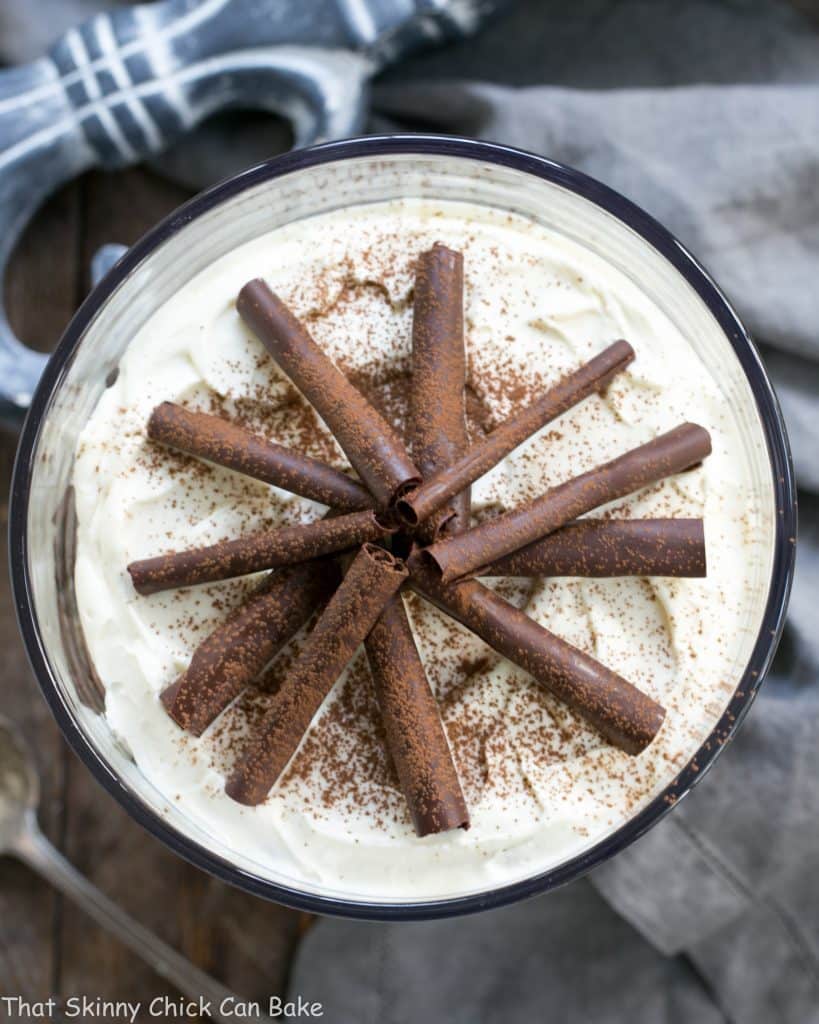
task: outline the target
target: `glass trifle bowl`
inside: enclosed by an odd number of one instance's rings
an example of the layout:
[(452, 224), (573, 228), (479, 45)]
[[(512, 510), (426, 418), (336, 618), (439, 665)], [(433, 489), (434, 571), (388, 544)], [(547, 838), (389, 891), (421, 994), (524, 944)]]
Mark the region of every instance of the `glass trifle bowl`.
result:
[[(415, 919), (472, 912), (540, 893), (577, 877), (618, 852), (658, 821), (703, 775), (740, 725), (770, 665), (782, 627), (794, 563), (795, 497), (786, 434), (775, 396), (746, 330), (707, 273), (666, 230), (624, 198), (571, 168), (507, 147), (447, 137), (411, 135), (356, 139), (294, 152), (256, 167), (192, 199), (133, 246), (87, 299), (66, 330), (37, 389), (21, 439), (11, 499), (11, 562), (20, 625), (37, 679), (68, 741), (92, 772), (136, 820), (189, 861), (248, 891), (298, 908), (368, 918)], [(411, 598), (410, 610), (472, 812), (471, 828), (420, 839), (414, 836), (368, 710), (367, 681), (347, 673), (326, 702), (339, 713), (312, 744), (312, 761), (257, 809), (234, 804), (221, 792), (231, 728), (186, 744), (158, 701), (206, 630), (239, 596), (232, 584), (201, 613), (196, 598), (140, 604), (119, 557), (182, 527), (158, 512), (193, 492), (188, 477), (183, 495), (149, 483), (120, 521), (93, 503), (94, 474), (118, 474), (118, 463), (96, 458), (119, 428), (140, 446), (146, 399), (243, 401), (242, 388), (277, 371), (237, 351), (236, 314), (229, 297), (251, 276), (288, 275), (298, 305), (300, 261), (321, 261), (342, 290), (355, 278), (361, 317), (380, 302), (386, 311), (362, 341), (335, 330), (330, 354), (377, 390), (387, 415), (394, 411), (408, 353), (411, 281), (406, 275), (418, 246), (440, 239), (463, 250), (467, 268), (467, 332), (471, 397), (490, 427), (522, 401), (521, 385), (575, 366), (623, 333), (638, 357), (591, 417), (581, 404), (532, 439), (541, 489), (615, 455), (684, 419), (706, 419), (715, 447), (706, 468), (649, 491), (619, 513), (672, 516), (696, 507), (704, 520), (709, 573), (705, 579), (501, 581), (503, 594), (564, 638), (586, 649), (664, 702), (669, 712), (657, 740), (636, 759), (612, 750), (528, 678), (457, 627), (447, 634), (421, 599)], [(472, 502), (486, 515), (525, 495), (532, 476), (530, 463), (508, 462), (475, 486)], [(185, 512), (193, 537), (214, 539), (237, 525), (212, 507), (202, 515), (212, 533), (200, 533), (196, 494)], [(376, 281), (366, 273), (373, 251), (384, 252), (386, 217), (397, 259)], [(101, 580), (98, 604), (114, 616), (96, 628), (90, 579)], [(165, 649), (165, 627), (184, 618), (194, 624)], [(316, 295), (303, 292), (299, 311), (317, 324)], [(459, 651), (458, 670), (446, 679), (451, 651)], [(382, 372), (385, 351), (395, 372)], [(285, 402), (275, 423), (289, 419)]]

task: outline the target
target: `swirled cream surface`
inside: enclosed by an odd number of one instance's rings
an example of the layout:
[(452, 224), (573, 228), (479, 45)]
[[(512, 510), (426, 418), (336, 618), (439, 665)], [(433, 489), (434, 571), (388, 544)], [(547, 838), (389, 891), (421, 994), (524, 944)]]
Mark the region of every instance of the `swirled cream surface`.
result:
[[(578, 853), (625, 823), (677, 775), (717, 722), (740, 677), (759, 626), (771, 556), (772, 524), (753, 466), (764, 458), (691, 344), (636, 283), (584, 247), (535, 223), (483, 207), (412, 200), (353, 208), (295, 223), (242, 246), (197, 275), (149, 319), (132, 342), (80, 438), (74, 477), (78, 518), (76, 593), (88, 649), (106, 692), (106, 719), (155, 788), (214, 840), (274, 879), (303, 888), (377, 899), (424, 899), (491, 888), (543, 871)], [(545, 690), (447, 617), (412, 595), (407, 598), (415, 635), (440, 705), (471, 813), (471, 829), (417, 839), (389, 760), (363, 650), (340, 677), (279, 784), (259, 808), (240, 807), (222, 789), (243, 739), (258, 721), (305, 638), (299, 636), (199, 740), (184, 734), (164, 712), (158, 694), (185, 669), (195, 647), (256, 582), (249, 578), (140, 598), (125, 571), (131, 560), (238, 536), (244, 531), (313, 519), (325, 511), (308, 501), (150, 443), (145, 426), (152, 408), (166, 399), (231, 417), (276, 440), (345, 469), (346, 461), (324, 426), (238, 318), (234, 299), (245, 281), (261, 275), (307, 323), (320, 345), (400, 430), (406, 425), (414, 259), (437, 240), (464, 252), (469, 424), (472, 441), (617, 338), (630, 340), (637, 359), (602, 395), (587, 399), (518, 449), (472, 488), (475, 520), (500, 512), (688, 420), (700, 423), (713, 434), (713, 454), (702, 466), (605, 508), (606, 516), (704, 516), (708, 565), (707, 579), (499, 579), (490, 583), (544, 626), (591, 654), (666, 706), (667, 718), (655, 742), (636, 759), (614, 749)]]

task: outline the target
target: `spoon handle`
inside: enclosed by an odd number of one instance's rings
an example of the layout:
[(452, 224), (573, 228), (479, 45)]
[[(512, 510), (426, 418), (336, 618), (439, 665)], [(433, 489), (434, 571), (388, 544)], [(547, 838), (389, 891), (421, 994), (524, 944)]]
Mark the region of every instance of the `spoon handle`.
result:
[[(210, 1004), (209, 1015), (218, 1024), (233, 1024), (237, 1016), (227, 1016), (219, 1009), (226, 1006), (228, 1015), (231, 1008), (244, 1002), (232, 992), (195, 966), (187, 959), (160, 940), (155, 934), (135, 920), (101, 892), (67, 861), (43, 835), (32, 816), (18, 838), (14, 851), (22, 860), (78, 905), (93, 919), (116, 937), (187, 997), (195, 1001), (203, 1000)], [(249, 1019), (261, 1024), (272, 1024), (270, 1017), (257, 1015)]]

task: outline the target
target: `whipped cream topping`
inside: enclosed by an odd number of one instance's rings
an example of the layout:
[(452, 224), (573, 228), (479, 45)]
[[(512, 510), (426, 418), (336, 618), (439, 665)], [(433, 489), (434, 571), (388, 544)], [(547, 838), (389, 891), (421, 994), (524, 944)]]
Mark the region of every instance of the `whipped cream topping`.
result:
[[(495, 887), (551, 868), (620, 827), (676, 776), (714, 726), (736, 685), (759, 626), (772, 533), (740, 420), (690, 342), (634, 281), (579, 244), (521, 217), (466, 204), (408, 200), (349, 209), (291, 224), (238, 248), (195, 277), (153, 315), (135, 337), (79, 440), (74, 478), (79, 526), (75, 578), (79, 612), (90, 655), (106, 691), (105, 716), (146, 777), (206, 834), (254, 863), (259, 873), (299, 888), (381, 900), (439, 898)], [(474, 439), (620, 336), (632, 343), (637, 359), (601, 396), (591, 397), (547, 427), (472, 487), (474, 518), (495, 515), (688, 419), (711, 431), (714, 452), (703, 465), (601, 510), (611, 516), (703, 516), (709, 570), (707, 579), (500, 579), (490, 583), (544, 626), (587, 651), (667, 707), (667, 718), (655, 742), (637, 759), (615, 750), (532, 680), (450, 619), (412, 594), (406, 599), (416, 639), (441, 708), (471, 814), (470, 830), (417, 839), (388, 759), (363, 649), (339, 679), (282, 779), (261, 807), (234, 804), (222, 790), (236, 755), (304, 641), (301, 635), (279, 654), (263, 676), (199, 740), (183, 733), (162, 709), (158, 694), (184, 670), (196, 646), (255, 583), (248, 578), (140, 598), (124, 569), (134, 559), (238, 536), (253, 529), (312, 520), (324, 510), (311, 502), (151, 444), (144, 430), (152, 408), (165, 399), (231, 417), (278, 441), (346, 469), (345, 458), (323, 425), (241, 322), (234, 301), (243, 283), (260, 275), (306, 321), (319, 344), (400, 430), (406, 425), (414, 259), (437, 240), (465, 253), (469, 427)]]

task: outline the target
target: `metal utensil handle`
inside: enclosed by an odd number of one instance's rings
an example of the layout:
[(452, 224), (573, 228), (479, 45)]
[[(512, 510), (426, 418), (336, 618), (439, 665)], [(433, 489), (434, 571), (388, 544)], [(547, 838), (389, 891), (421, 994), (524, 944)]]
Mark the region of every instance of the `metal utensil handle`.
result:
[(43, 199), (60, 185), (93, 166), (124, 167), (158, 153), (216, 111), (233, 108), (265, 108), (290, 120), (296, 147), (361, 133), (369, 76), (410, 51), (444, 39), (465, 36), (510, 0), (166, 0), (99, 14), (65, 34), (45, 57), (28, 65), (0, 72), (0, 421), (18, 426), (48, 357), (29, 350), (13, 335), (1, 299), (6, 266), (19, 234)]
[[(220, 1007), (227, 1008), (242, 1001), (230, 990), (193, 965), (190, 961), (170, 947), (104, 895), (67, 861), (40, 832), (32, 814), (14, 849), (17, 855), (81, 908), (101, 926), (114, 935), (146, 963), (187, 997), (195, 1002), (202, 1000), (209, 1005), (209, 1016), (218, 1024), (233, 1024), (237, 1017), (220, 1012)], [(261, 1024), (273, 1024), (269, 1016), (258, 1016), (247, 1018)]]
[[(345, 25), (334, 0), (168, 0), (100, 14), (66, 33), (45, 57), (25, 66), (0, 72), (0, 290), (11, 251), (25, 225), (48, 193), (92, 166), (115, 168), (133, 164), (161, 151), (215, 111), (238, 107), (268, 109), (290, 120), (297, 146), (356, 133), (362, 128), (365, 89), (372, 66)], [(28, 350), (13, 334), (0, 298), (0, 420), (18, 426), (48, 357)]]

